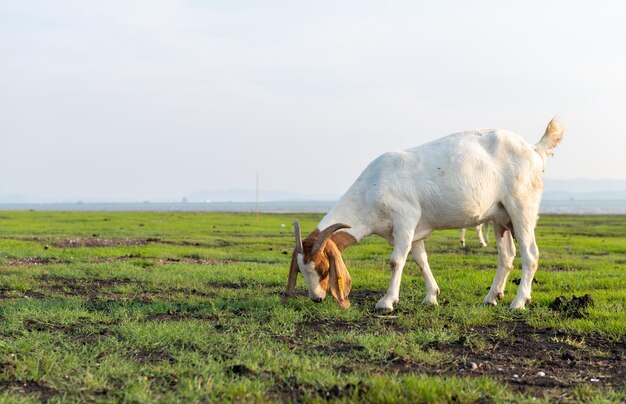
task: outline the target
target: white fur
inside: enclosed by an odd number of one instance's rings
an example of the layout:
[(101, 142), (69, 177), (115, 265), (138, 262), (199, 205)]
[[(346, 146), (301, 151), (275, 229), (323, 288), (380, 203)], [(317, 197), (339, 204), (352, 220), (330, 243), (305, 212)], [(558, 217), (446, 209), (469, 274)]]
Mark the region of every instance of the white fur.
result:
[(556, 120), (552, 120), (545, 135), (537, 145), (531, 145), (514, 133), (502, 130), (480, 130), (454, 134), (408, 150), (388, 152), (371, 162), (354, 183), (318, 225), (319, 230), (338, 222), (352, 225), (347, 231), (358, 241), (371, 234), (378, 234), (394, 246), (390, 261), (392, 274), (388, 291), (375, 308), (390, 312), (398, 300), (402, 270), (410, 251), (422, 270), (427, 289), (426, 303), (437, 304), (436, 296), (439, 290), (430, 270), (422, 241), (435, 230), (473, 227), (492, 220), (499, 253), (499, 266), (491, 289), (484, 302), (496, 305), (496, 299), (502, 297), (515, 252), (513, 241), (506, 229), (512, 225), (522, 256), (522, 280), (511, 308), (522, 308), (530, 299), (530, 287), (538, 262), (538, 253), (534, 233), (543, 186), (542, 175), (546, 157), (562, 136), (564, 130)]
[(309, 297), (314, 300), (322, 300), (326, 297), (326, 292), (320, 285), (320, 278), (318, 274), (315, 269), (315, 265), (313, 261), (305, 264), (303, 254), (298, 254), (297, 258), (299, 269), (303, 276), (309, 292)]

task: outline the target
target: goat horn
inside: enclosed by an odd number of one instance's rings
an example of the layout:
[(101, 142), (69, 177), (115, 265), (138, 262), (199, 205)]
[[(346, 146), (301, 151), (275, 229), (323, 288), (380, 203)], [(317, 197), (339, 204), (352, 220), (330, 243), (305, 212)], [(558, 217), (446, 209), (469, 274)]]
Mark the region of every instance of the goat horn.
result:
[(294, 222), (295, 238), (296, 244), (295, 248), (297, 253), (302, 254), (303, 254), (303, 249), (300, 226), (298, 220), (295, 220)]
[(313, 246), (311, 254), (315, 254), (324, 249), (325, 246), (330, 236), (334, 233), (340, 229), (345, 228), (351, 228), (351, 226), (346, 224), (338, 223), (327, 227), (327, 228), (320, 232)]

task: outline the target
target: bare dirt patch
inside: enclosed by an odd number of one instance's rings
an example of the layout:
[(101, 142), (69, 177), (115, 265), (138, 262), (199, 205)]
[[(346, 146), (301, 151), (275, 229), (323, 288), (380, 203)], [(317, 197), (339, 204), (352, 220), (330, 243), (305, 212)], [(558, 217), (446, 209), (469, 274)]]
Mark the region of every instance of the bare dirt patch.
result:
[(366, 304), (370, 305), (375, 302), (383, 296), (384, 292), (381, 292), (381, 290), (376, 290), (360, 289), (358, 290), (352, 290), (349, 296), (351, 303), (355, 304)]
[[(546, 394), (542, 389), (557, 390), (563, 398), (572, 388), (586, 384), (598, 384), (619, 389), (624, 387), (623, 382), (626, 377), (626, 342), (623, 340), (616, 342), (598, 334), (592, 334), (584, 336), (576, 335), (560, 330), (533, 328), (522, 322), (511, 322), (493, 326), (482, 327), (468, 330), (468, 334), (453, 344), (436, 347), (437, 350), (453, 353), (456, 360), (451, 364), (450, 373), (473, 376), (489, 376), (507, 382), (514, 390)], [(504, 331), (505, 337), (500, 336)]]
[(35, 256), (31, 257), (24, 257), (14, 260), (10, 260), (8, 264), (11, 266), (33, 266), (40, 265), (61, 264), (65, 264), (69, 262), (69, 261), (54, 257), (38, 257)]
[(204, 321), (213, 324), (216, 330), (221, 330), (223, 327), (219, 324), (220, 318), (216, 316), (212, 315), (206, 315), (199, 313), (194, 313), (193, 310), (185, 311), (170, 310), (166, 312), (152, 313), (147, 315), (145, 319), (149, 321), (165, 322), (172, 321), (186, 321), (191, 319), (196, 320)]
[(58, 282), (64, 284), (70, 284), (74, 285), (78, 284), (82, 285), (87, 284), (91, 284), (96, 285), (100, 287), (109, 287), (119, 285), (134, 284), (143, 283), (140, 281), (128, 278), (107, 278), (103, 279), (81, 278), (70, 278), (58, 277), (47, 275), (43, 275), (39, 277), (39, 281), (46, 282)]
[[(523, 322), (509, 322), (490, 326), (471, 328), (457, 341), (452, 344), (437, 342), (422, 347), (427, 351), (439, 353), (448, 358), (435, 363), (420, 362), (392, 352), (383, 360), (364, 362), (362, 355), (363, 348), (356, 344), (340, 341), (324, 346), (318, 346), (311, 348), (329, 355), (345, 355), (351, 358), (351, 365), (342, 367), (337, 370), (346, 374), (370, 368), (372, 372), (391, 372), (400, 374), (421, 373), (432, 375), (452, 375), (464, 377), (478, 377), (487, 376), (509, 384), (513, 390), (541, 397), (559, 397), (566, 399), (576, 387), (587, 385), (610, 387), (617, 390), (626, 388), (626, 343), (624, 339), (614, 341), (600, 334), (578, 335), (561, 330), (534, 328)], [(329, 334), (337, 331), (347, 332), (371, 328), (370, 319), (357, 323), (334, 320), (313, 320), (298, 325), (293, 337), (282, 337), (283, 342), (302, 348), (301, 339), (313, 333)], [(279, 388), (284, 395), (296, 394), (305, 388), (296, 384)], [(384, 326), (393, 332), (405, 332), (391, 318)]]
[(47, 323), (43, 323), (38, 321), (30, 320), (26, 320), (23, 325), (25, 330), (32, 332), (32, 331), (49, 332), (72, 331), (71, 328), (60, 324)]
[(185, 246), (202, 247), (210, 248), (221, 247), (227, 247), (235, 245), (233, 242), (221, 239), (203, 242), (197, 241), (189, 241), (185, 240), (179, 241), (168, 240), (164, 240), (157, 238), (148, 238), (147, 241), (157, 243), (171, 245)]
[(279, 380), (270, 390), (267, 395), (269, 400), (279, 399), (283, 401), (298, 402), (302, 402), (314, 396), (327, 400), (343, 400), (356, 399), (363, 396), (367, 393), (368, 387), (365, 383), (361, 382), (357, 384), (349, 383), (345, 385), (335, 385), (328, 389), (321, 389), (308, 384), (299, 382), (294, 375), (285, 379)]
[(45, 402), (47, 401), (58, 393), (56, 390), (38, 381), (2, 381), (0, 384), (0, 391), (17, 393), (24, 394), (36, 394), (41, 402)]
[(68, 278), (56, 277), (47, 275), (43, 275), (38, 279), (44, 283), (43, 291), (73, 296), (80, 296), (89, 298), (102, 297), (105, 295), (112, 295), (107, 289), (120, 285), (137, 284), (142, 284), (141, 281), (125, 278), (97, 279)]
[(51, 244), (60, 248), (96, 247), (132, 246), (140, 246), (148, 243), (147, 239), (133, 239), (129, 238), (115, 239), (109, 239), (94, 237), (90, 238), (70, 238), (52, 239)]
[(33, 320), (26, 320), (23, 324), (24, 329), (30, 332), (40, 332), (61, 333), (69, 337), (73, 341), (77, 342), (83, 345), (92, 345), (98, 342), (100, 339), (113, 336), (116, 338), (118, 337), (109, 329), (112, 324), (104, 323), (94, 323), (86, 324), (84, 321), (80, 324), (67, 325), (55, 323), (50, 323)]
[[(84, 278), (67, 278), (44, 275), (37, 278), (43, 283), (39, 291), (24, 291), (23, 293), (33, 298), (45, 298), (54, 295), (79, 296), (87, 299), (92, 302), (108, 302), (112, 304), (127, 303), (150, 304), (160, 301), (172, 301), (181, 295), (207, 299), (214, 298), (219, 294), (214, 289), (244, 289), (250, 286), (246, 284), (227, 283), (212, 283), (206, 284), (208, 290), (197, 288), (170, 288), (164, 289), (156, 288), (152, 285), (147, 285), (141, 280), (126, 278), (90, 279)], [(133, 285), (133, 291), (118, 292), (111, 288), (125, 285)], [(0, 288), (0, 300), (15, 291)], [(266, 287), (266, 285), (258, 285), (254, 287)]]
[(299, 382), (296, 376), (292, 376), (284, 377), (283, 375), (270, 371), (252, 369), (244, 364), (235, 364), (226, 368), (226, 372), (232, 377), (237, 379), (248, 378), (259, 378), (273, 381), (274, 385), (266, 392), (266, 398), (270, 401), (293, 402), (303, 402), (321, 398), (327, 400), (352, 398), (361, 396), (365, 394), (367, 390), (367, 386), (363, 383), (356, 384), (335, 385), (327, 389), (318, 387), (308, 383)]
[(543, 266), (539, 269), (541, 270), (554, 271), (564, 271), (566, 272), (573, 271), (588, 270), (588, 268), (584, 267), (565, 265), (556, 264), (552, 264), (550, 265)]
[(36, 299), (38, 300), (43, 299), (47, 296), (39, 291), (29, 290), (19, 290), (4, 288), (0, 288), (0, 300), (21, 298), (28, 299)]
[(493, 262), (495, 263), (488, 263), (490, 264), (484, 263), (480, 263), (476, 264), (466, 263), (465, 266), (469, 268), (471, 268), (475, 270), (481, 270), (496, 271), (497, 269), (497, 262)]
[(160, 258), (146, 257), (140, 254), (129, 254), (124, 256), (91, 259), (90, 262), (96, 263), (113, 262), (126, 262), (135, 259), (141, 259), (144, 263), (148, 263), (158, 265), (186, 264), (191, 265), (196, 265), (219, 266), (233, 264), (243, 264), (252, 263), (257, 264), (261, 263), (270, 264), (274, 264), (278, 261), (270, 260), (250, 260), (228, 259), (219, 259), (203, 258), (196, 254), (192, 254), (181, 258), (174, 258), (170, 257), (166, 258)]
[(218, 259), (204, 258), (197, 254), (192, 254), (179, 258), (175, 258), (155, 259), (155, 263), (163, 265), (179, 263), (187, 264), (202, 265), (213, 265), (211, 266), (219, 265), (238, 264), (246, 262), (242, 260), (228, 259)]
[[(394, 352), (390, 352), (385, 360), (372, 362), (377, 369), (374, 373), (395, 373), (399, 374), (416, 373), (425, 373), (431, 375), (439, 375), (449, 373), (451, 366), (449, 363), (442, 363), (440, 366), (428, 363), (415, 361), (401, 356)], [(339, 369), (344, 373), (352, 373), (357, 369), (352, 365)]]
[(270, 371), (256, 371), (243, 364), (235, 364), (226, 369), (229, 374), (235, 378), (260, 378), (273, 380), (275, 384), (266, 394), (267, 399), (273, 401), (277, 400), (282, 401), (297, 402), (310, 401), (311, 397), (316, 397), (327, 400), (335, 400), (360, 398), (367, 393), (368, 387), (365, 383), (361, 382), (354, 384), (350, 383), (343, 385), (334, 385), (329, 388), (320, 388), (307, 383), (299, 382), (296, 376), (283, 377)]
[(109, 238), (100, 238), (95, 235), (91, 237), (59, 238), (25, 237), (14, 239), (16, 240), (37, 242), (42, 244), (47, 248), (51, 246), (61, 248), (95, 247), (133, 246), (143, 246), (157, 239), (129, 238), (117, 238), (113, 239)]

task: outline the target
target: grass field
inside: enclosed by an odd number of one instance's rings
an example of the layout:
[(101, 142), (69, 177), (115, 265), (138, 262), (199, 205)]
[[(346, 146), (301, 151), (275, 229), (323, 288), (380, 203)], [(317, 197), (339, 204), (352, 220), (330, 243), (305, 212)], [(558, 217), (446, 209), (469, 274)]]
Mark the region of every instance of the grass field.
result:
[[(302, 276), (298, 283), (299, 296), (281, 305), (279, 297), (285, 286), (293, 240), (292, 221), (298, 217), (305, 233), (315, 228), (320, 215), (262, 215), (211, 213), (61, 213), (0, 211), (0, 402), (56, 401), (287, 401), (360, 400), (380, 402), (581, 400), (624, 401), (626, 397), (626, 217), (609, 216), (543, 216), (536, 231), (541, 254), (532, 303), (523, 311), (508, 310), (520, 276), (520, 259), (509, 279), (504, 302), (495, 308), (480, 305), (495, 274), (497, 254), (494, 244), (482, 249), (469, 231), (466, 248), (459, 247), (457, 231), (437, 232), (426, 242), (430, 263), (442, 293), (437, 308), (420, 305), (425, 293), (424, 283), (414, 262), (407, 263), (401, 289), (401, 300), (392, 316), (377, 316), (373, 307), (388, 287), (390, 247), (380, 238), (370, 237), (346, 250), (344, 258), (352, 276), (351, 309), (342, 311), (331, 297), (319, 305), (308, 300)], [(550, 306), (558, 296), (590, 295), (594, 304), (578, 310), (560, 310)]]

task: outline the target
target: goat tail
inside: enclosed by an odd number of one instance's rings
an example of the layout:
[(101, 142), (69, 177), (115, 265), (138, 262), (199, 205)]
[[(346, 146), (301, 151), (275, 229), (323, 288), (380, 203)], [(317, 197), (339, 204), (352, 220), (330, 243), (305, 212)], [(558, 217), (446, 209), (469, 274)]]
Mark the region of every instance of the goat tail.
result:
[(536, 150), (541, 154), (547, 155), (551, 155), (550, 150), (557, 146), (560, 141), (562, 140), (564, 132), (564, 128), (562, 124), (554, 117), (549, 123), (546, 129), (545, 133), (540, 140), (535, 146)]

